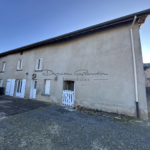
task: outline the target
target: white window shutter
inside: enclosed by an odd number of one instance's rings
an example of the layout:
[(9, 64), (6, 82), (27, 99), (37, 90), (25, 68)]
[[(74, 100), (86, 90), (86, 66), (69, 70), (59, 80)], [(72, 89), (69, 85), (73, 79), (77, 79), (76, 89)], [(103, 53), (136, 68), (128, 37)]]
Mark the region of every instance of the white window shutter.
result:
[(15, 83), (15, 79), (13, 79), (11, 80), (10, 91), (10, 96), (13, 96), (14, 94)]
[(40, 70), (42, 70), (42, 58), (40, 58)]
[(21, 59), (21, 68), (22, 70), (23, 59)]
[(5, 95), (9, 95), (11, 82), (11, 79), (7, 79), (6, 87), (5, 94)]
[(20, 97), (24, 98), (25, 92), (26, 80), (27, 79), (23, 79), (22, 82), (22, 87)]
[(5, 61), (3, 64), (3, 71), (5, 71)]
[(38, 70), (38, 60), (40, 59), (36, 59), (36, 63), (35, 70)]
[(45, 94), (50, 94), (50, 80), (46, 80), (45, 87)]
[(18, 59), (17, 68), (19, 71), (19, 61)]
[(1, 87), (3, 87), (3, 80), (1, 80)]

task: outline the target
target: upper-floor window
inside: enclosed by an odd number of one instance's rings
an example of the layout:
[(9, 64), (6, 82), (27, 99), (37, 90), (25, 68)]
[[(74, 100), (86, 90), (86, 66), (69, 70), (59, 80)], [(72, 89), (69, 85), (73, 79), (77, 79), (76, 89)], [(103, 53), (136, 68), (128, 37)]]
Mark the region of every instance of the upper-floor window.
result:
[(36, 70), (42, 70), (42, 58), (37, 58), (36, 61)]
[(0, 79), (0, 87), (2, 87), (3, 80)]
[(2, 72), (3, 71), (4, 73), (5, 70), (6, 62), (3, 62)]
[(24, 60), (20, 59), (19, 58), (17, 66), (17, 70), (22, 70), (22, 65), (23, 61)]

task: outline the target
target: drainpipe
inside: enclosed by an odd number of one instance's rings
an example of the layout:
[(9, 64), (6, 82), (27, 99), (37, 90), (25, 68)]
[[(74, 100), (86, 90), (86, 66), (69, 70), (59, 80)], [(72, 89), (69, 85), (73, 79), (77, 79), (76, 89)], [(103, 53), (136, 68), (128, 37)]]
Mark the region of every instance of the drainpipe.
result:
[(137, 18), (137, 16), (134, 16), (134, 19), (130, 28), (131, 41), (132, 47), (132, 51), (133, 61), (134, 75), (135, 89), (136, 103), (136, 108), (137, 118), (139, 118), (139, 107), (138, 98), (138, 94), (137, 79), (136, 64), (135, 55), (134, 42), (133, 37), (133, 33), (132, 29), (135, 22)]

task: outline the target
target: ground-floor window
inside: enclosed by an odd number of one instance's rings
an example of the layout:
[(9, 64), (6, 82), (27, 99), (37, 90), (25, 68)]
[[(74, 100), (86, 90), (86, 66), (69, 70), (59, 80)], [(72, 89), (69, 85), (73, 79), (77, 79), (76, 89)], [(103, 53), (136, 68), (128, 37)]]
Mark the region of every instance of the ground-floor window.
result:
[(21, 93), (22, 85), (22, 80), (17, 80), (17, 93)]

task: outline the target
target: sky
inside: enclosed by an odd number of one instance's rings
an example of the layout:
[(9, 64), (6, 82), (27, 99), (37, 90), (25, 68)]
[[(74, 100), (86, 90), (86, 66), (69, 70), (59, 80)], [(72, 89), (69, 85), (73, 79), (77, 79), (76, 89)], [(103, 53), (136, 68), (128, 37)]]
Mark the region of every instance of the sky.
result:
[[(87, 27), (107, 21), (130, 14), (150, 8), (150, 0), (23, 0), (0, 0), (0, 53), (14, 49), (20, 47), (57, 36)], [(150, 63), (150, 15), (140, 29), (141, 45), (142, 45), (143, 63)]]

